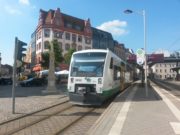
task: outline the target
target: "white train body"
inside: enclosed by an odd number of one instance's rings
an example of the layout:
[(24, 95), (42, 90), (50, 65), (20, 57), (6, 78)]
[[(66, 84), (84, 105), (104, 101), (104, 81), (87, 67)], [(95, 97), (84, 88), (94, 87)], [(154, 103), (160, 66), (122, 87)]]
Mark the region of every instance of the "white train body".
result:
[[(120, 91), (120, 80), (122, 72), (120, 72), (121, 67), (122, 63), (125, 64), (125, 62), (109, 50), (96, 49), (92, 49), (90, 50), (86, 50), (80, 51), (73, 53), (71, 60), (70, 69), (68, 80), (68, 89), (70, 101), (76, 104), (94, 105), (98, 105), (102, 104), (102, 102), (113, 95), (119, 91)], [(126, 79), (128, 82), (128, 75), (126, 75)]]

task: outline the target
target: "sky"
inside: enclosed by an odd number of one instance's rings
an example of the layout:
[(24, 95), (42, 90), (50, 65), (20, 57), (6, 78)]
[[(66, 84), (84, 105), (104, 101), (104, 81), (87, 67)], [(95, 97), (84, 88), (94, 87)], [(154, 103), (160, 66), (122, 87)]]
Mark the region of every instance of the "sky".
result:
[[(39, 10), (42, 9), (47, 11), (50, 9), (55, 9), (60, 8), (61, 12), (78, 18), (85, 19), (91, 18), (90, 19), (92, 27), (94, 27), (110, 32), (113, 36), (114, 40), (124, 44), (126, 48), (133, 49), (135, 53), (137, 49), (144, 47), (144, 35), (143, 18), (142, 11), (145, 10), (146, 24), (146, 50), (148, 54), (150, 54), (156, 51), (160, 51), (165, 50), (171, 52), (180, 51), (180, 0), (0, 0), (0, 51), (2, 59), (2, 64), (8, 64), (13, 65), (13, 60), (15, 41), (15, 36), (22, 41), (29, 43), (31, 38), (31, 34), (35, 31), (38, 21), (39, 15)], [(131, 14), (125, 14), (123, 10), (129, 9), (135, 11)]]

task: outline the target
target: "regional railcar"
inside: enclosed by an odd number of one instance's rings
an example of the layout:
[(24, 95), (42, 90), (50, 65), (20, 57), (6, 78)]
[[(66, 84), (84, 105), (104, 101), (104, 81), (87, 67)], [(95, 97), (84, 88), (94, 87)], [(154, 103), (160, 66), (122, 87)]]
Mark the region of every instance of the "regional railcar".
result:
[(126, 63), (112, 52), (110, 50), (96, 49), (92, 49), (88, 50), (84, 50), (73, 53), (71, 60), (70, 66), (70, 70), (68, 80), (68, 89), (70, 102), (81, 105), (101, 105), (104, 101), (112, 96), (116, 93), (120, 91), (120, 84), (127, 82), (130, 80), (130, 73), (126, 72), (127, 73), (123, 72), (123, 67), (125, 67)]

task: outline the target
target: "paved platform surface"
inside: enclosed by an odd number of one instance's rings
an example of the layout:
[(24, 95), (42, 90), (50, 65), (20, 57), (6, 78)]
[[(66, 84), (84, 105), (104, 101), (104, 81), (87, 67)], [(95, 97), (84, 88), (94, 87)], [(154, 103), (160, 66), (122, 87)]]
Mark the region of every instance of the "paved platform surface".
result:
[(130, 87), (125, 91), (118, 95), (113, 102), (103, 114), (90, 129), (87, 134), (90, 135), (173, 135), (180, 134), (180, 99), (172, 94), (168, 91), (166, 91), (155, 84), (151, 82), (147, 87), (141, 85), (140, 82), (136, 82)]
[(0, 123), (1, 123), (8, 120), (30, 113), (46, 108), (59, 103), (61, 98), (62, 98), (67, 95), (61, 91), (65, 91), (66, 87), (67, 86), (60, 86), (62, 87), (57, 89), (57, 94), (51, 95), (46, 94), (46, 95), (41, 92), (47, 88), (45, 87), (17, 87), (16, 89), (15, 108), (15, 114), (12, 114), (12, 95), (11, 97), (12, 86), (10, 85), (3, 85), (5, 86), (0, 86)]

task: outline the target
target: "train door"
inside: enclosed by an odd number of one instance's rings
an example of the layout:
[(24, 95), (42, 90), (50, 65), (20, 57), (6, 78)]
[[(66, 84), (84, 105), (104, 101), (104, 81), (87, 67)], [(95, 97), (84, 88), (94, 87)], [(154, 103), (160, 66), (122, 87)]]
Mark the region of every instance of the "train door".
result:
[(120, 79), (120, 91), (122, 91), (125, 87), (125, 67), (124, 63), (121, 63), (120, 70), (120, 76), (121, 74)]

